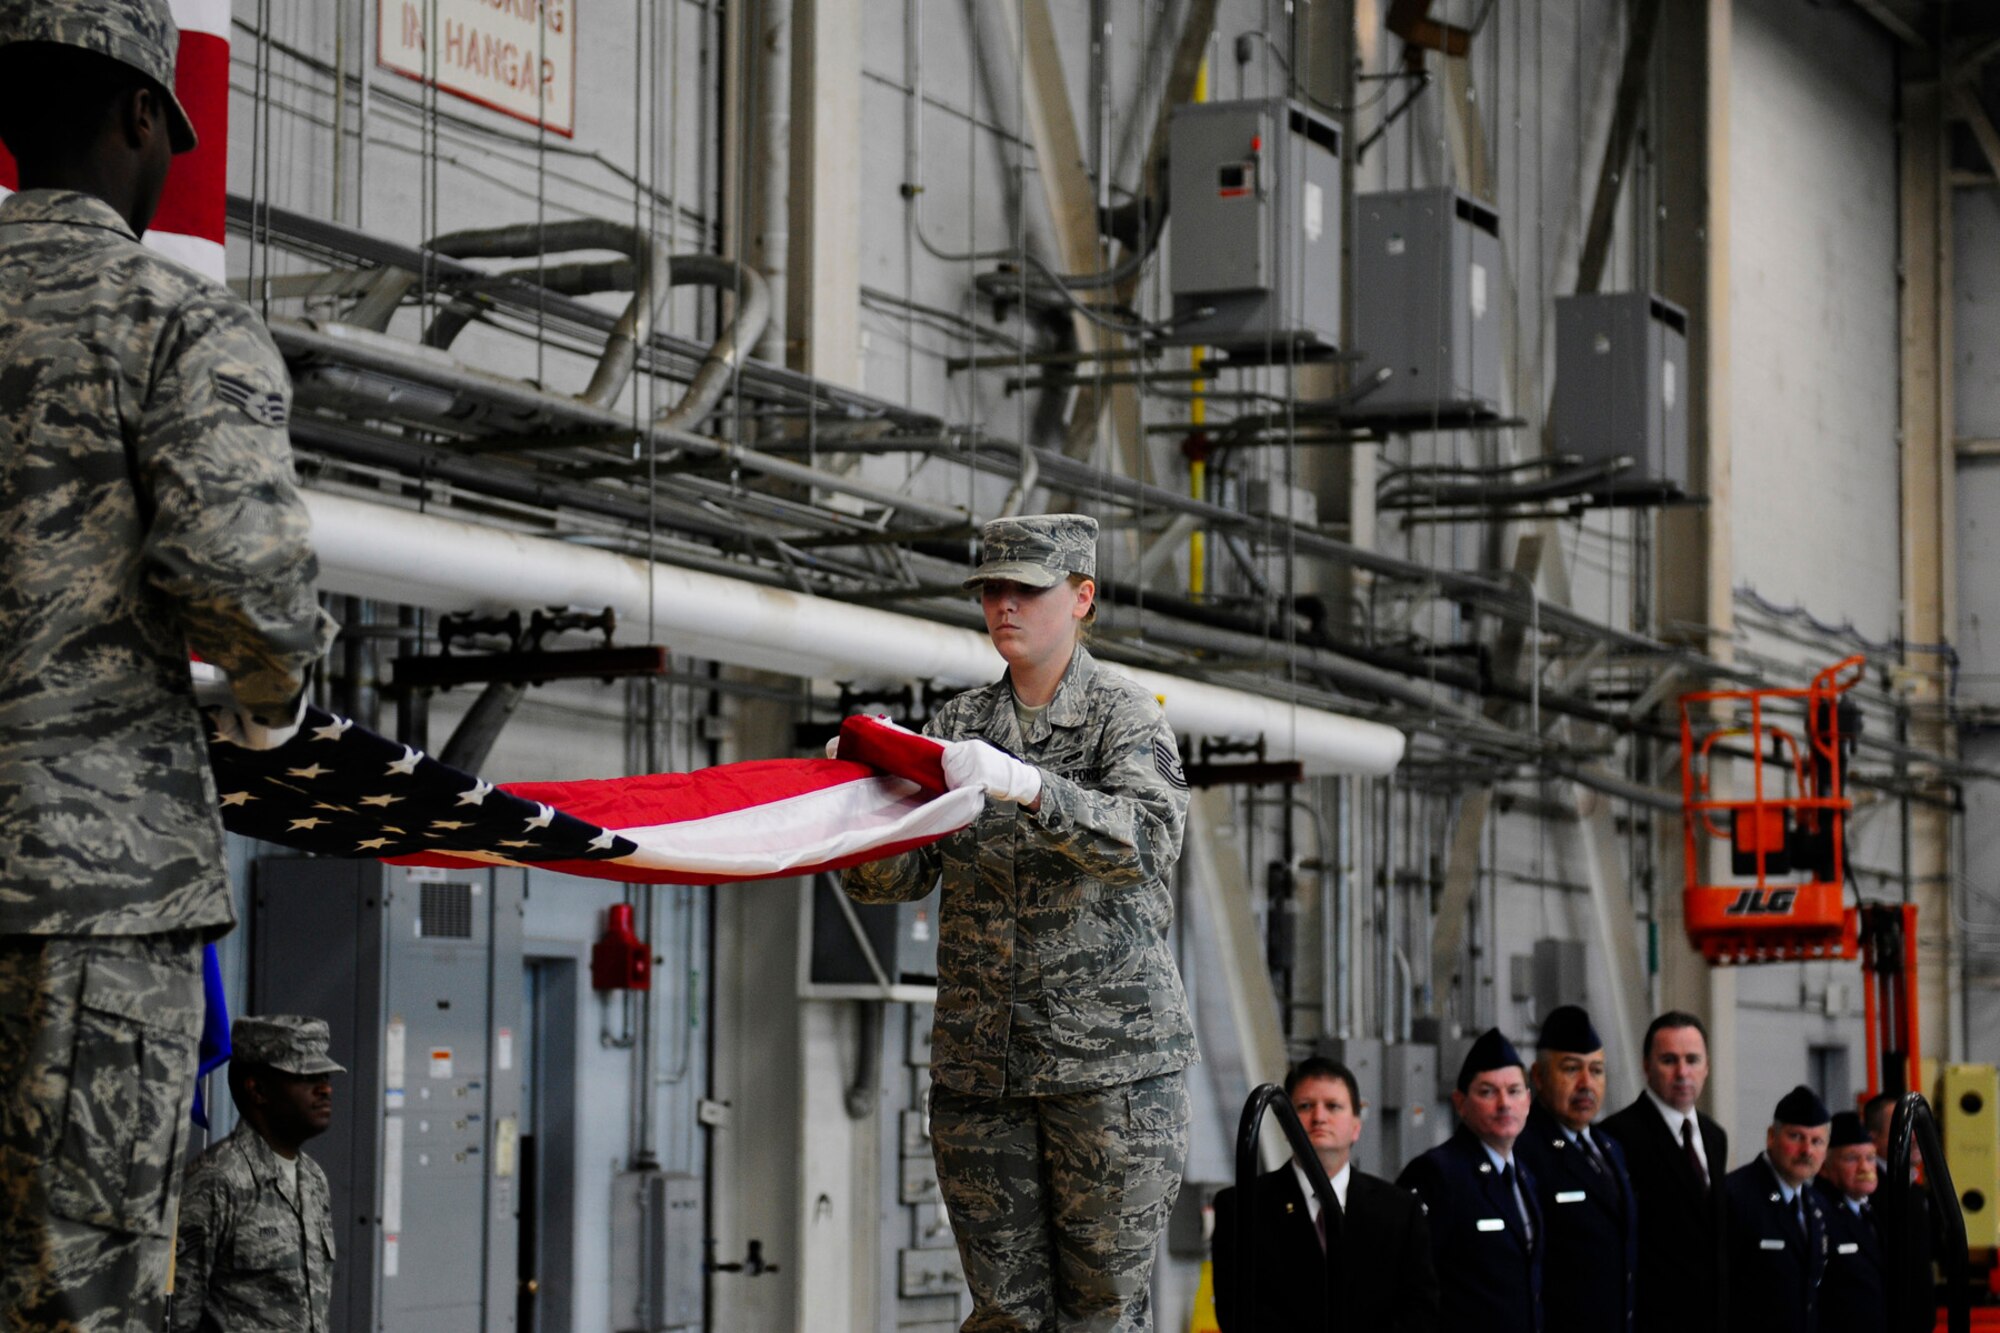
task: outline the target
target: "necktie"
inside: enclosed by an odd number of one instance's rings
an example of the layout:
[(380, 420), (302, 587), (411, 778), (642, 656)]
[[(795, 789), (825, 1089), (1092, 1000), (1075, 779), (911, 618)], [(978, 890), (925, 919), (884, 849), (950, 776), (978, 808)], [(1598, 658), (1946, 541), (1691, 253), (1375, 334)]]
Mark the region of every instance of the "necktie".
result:
[(1696, 1147), (1693, 1134), (1693, 1118), (1691, 1116), (1681, 1122), (1681, 1141), (1683, 1150), (1689, 1165), (1694, 1173), (1700, 1187), (1705, 1193), (1708, 1188), (1709, 1180)]
[(1576, 1142), (1584, 1151), (1584, 1157), (1592, 1172), (1599, 1175), (1605, 1174), (1605, 1166), (1597, 1148), (1587, 1131), (1577, 1134)]
[(1534, 1233), (1525, 1204), (1518, 1187), (1518, 1180), (1510, 1163), (1501, 1169), (1500, 1176), (1501, 1184), (1513, 1200), (1514, 1207), (1530, 1249), (1534, 1243)]
[(1315, 1225), (1321, 1250), (1324, 1255), (1327, 1250), (1327, 1240), (1326, 1217), (1323, 1204), (1315, 1219)]

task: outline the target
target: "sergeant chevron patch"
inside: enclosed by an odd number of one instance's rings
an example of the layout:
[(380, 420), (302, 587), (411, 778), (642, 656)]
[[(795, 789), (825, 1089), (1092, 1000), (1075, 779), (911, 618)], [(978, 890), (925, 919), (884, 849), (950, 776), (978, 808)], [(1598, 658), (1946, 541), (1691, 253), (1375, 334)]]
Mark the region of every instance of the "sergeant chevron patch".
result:
[(1188, 786), (1177, 751), (1163, 738), (1154, 737), (1153, 750), (1157, 770), (1163, 779), (1176, 788), (1186, 790)]

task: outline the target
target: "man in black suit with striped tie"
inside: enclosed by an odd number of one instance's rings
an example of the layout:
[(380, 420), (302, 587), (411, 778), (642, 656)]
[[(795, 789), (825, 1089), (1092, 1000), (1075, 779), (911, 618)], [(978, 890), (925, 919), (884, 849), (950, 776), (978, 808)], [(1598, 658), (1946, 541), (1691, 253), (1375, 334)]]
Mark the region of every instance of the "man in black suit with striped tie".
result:
[[(1218, 1322), (1225, 1333), (1315, 1333), (1330, 1326), (1325, 1306), (1326, 1264), (1335, 1263), (1339, 1303), (1334, 1326), (1377, 1333), (1433, 1333), (1437, 1329), (1438, 1292), (1422, 1210), (1415, 1198), (1386, 1181), (1354, 1169), (1349, 1157), (1364, 1128), (1356, 1076), (1341, 1063), (1316, 1057), (1301, 1061), (1286, 1078), (1287, 1095), (1328, 1176), (1342, 1213), (1330, 1228), (1297, 1160), (1254, 1181), (1249, 1201), (1240, 1203), (1233, 1187), (1215, 1197), (1214, 1288)], [(1245, 1243), (1243, 1270), (1238, 1268), (1238, 1227), (1255, 1219)]]
[(1722, 1180), (1727, 1170), (1728, 1139), (1721, 1126), (1695, 1109), (1708, 1075), (1706, 1031), (1697, 1016), (1671, 1010), (1651, 1022), (1641, 1049), (1647, 1088), (1633, 1104), (1605, 1120), (1603, 1127), (1623, 1148), (1638, 1206), (1639, 1244), (1634, 1327), (1637, 1333), (1676, 1333), (1689, 1329), (1723, 1330), (1726, 1326), (1722, 1249), (1724, 1230)]
[(1547, 1233), (1544, 1292), (1544, 1333), (1631, 1333), (1637, 1256), (1637, 1212), (1622, 1148), (1592, 1123), (1600, 1112), (1607, 1078), (1604, 1045), (1583, 1008), (1567, 1004), (1550, 1012), (1540, 1025), (1538, 1058), (1529, 1073), (1536, 1100), (1515, 1151), (1535, 1179)]

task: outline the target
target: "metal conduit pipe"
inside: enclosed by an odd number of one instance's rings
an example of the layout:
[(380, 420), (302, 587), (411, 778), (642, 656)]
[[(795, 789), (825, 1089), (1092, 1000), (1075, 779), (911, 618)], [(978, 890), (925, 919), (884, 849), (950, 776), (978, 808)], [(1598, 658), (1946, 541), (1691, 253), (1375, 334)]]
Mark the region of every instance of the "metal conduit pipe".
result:
[[(610, 435), (631, 430), (628, 417), (515, 379), (466, 367), (441, 352), (383, 334), (343, 324), (273, 318), (269, 330), (287, 359), (361, 368), (404, 383), (428, 386), (471, 403), (489, 406), (524, 421)], [(723, 459), (749, 471), (796, 484), (849, 495), (937, 526), (963, 525), (968, 521), (964, 509), (925, 504), (905, 494), (675, 427), (657, 423), (640, 426), (641, 435), (685, 454)]]
[(641, 276), (630, 301), (611, 332), (592, 378), (579, 400), (596, 407), (610, 407), (631, 376), (641, 344), (650, 341), (657, 311), (667, 289), (666, 262), (647, 233), (631, 225), (593, 217), (544, 222), (524, 223), (449, 233), (432, 238), (426, 248), (455, 259), (515, 258), (588, 249), (610, 249), (632, 257)]
[(792, 102), (792, 0), (761, 0), (756, 20), (761, 31), (755, 79), (758, 114), (753, 150), (757, 185), (752, 250), (772, 299), (769, 318), (754, 341), (760, 358), (773, 364), (786, 364)]
[[(673, 256), (667, 260), (668, 286), (705, 285), (735, 292), (739, 297), (736, 315), (711, 346), (682, 397), (656, 420), (663, 430), (691, 430), (705, 420), (728, 389), (748, 343), (757, 336), (773, 307), (768, 293), (755, 271), (718, 256)], [(573, 296), (634, 289), (641, 270), (632, 260), (576, 261), (554, 266), (508, 270), (498, 276), (533, 282), (565, 295)], [(440, 314), (423, 336), (425, 345), (446, 349), (477, 313), (477, 305), (462, 297)]]
[[(734, 261), (711, 255), (664, 256), (643, 229), (605, 219), (583, 218), (544, 224), (521, 224), (452, 233), (434, 238), (427, 247), (454, 259), (515, 257), (588, 249), (613, 249), (631, 258), (629, 275), (614, 264), (586, 263), (513, 271), (502, 276), (536, 282), (569, 296), (629, 286), (634, 295), (611, 333), (590, 384), (577, 400), (594, 407), (609, 408), (633, 373), (640, 347), (651, 340), (658, 311), (670, 286), (706, 285), (732, 292), (738, 298), (734, 315), (712, 343), (683, 397), (656, 421), (662, 430), (690, 430), (708, 416), (772, 316), (771, 290), (756, 271)], [(426, 333), (425, 344), (446, 348), (471, 316), (457, 301)]]

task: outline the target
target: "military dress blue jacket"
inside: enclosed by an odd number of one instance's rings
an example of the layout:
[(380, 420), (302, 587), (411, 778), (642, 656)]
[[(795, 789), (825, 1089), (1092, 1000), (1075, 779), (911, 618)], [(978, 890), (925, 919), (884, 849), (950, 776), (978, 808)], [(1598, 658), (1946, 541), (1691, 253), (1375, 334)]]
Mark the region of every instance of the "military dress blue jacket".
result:
[(1477, 1330), (1481, 1333), (1542, 1333), (1544, 1223), (1533, 1173), (1516, 1153), (1514, 1161), (1534, 1238), (1531, 1242), (1512, 1192), (1503, 1184), (1482, 1143), (1462, 1125), (1447, 1142), (1416, 1158), (1406, 1167), (1396, 1183), (1415, 1192), (1423, 1204), (1441, 1293), (1439, 1327), (1448, 1330)]
[(1527, 1128), (1515, 1144), (1515, 1156), (1527, 1164), (1537, 1185), (1537, 1201), (1546, 1222), (1544, 1309), (1545, 1333), (1629, 1333), (1635, 1310), (1638, 1213), (1623, 1149), (1611, 1136), (1592, 1126), (1586, 1129), (1604, 1165), (1596, 1166), (1570, 1138), (1554, 1115), (1537, 1102), (1530, 1114)]
[(1729, 1298), (1728, 1327), (1737, 1333), (1819, 1333), (1819, 1294), (1827, 1263), (1827, 1223), (1822, 1196), (1809, 1185), (1798, 1191), (1803, 1204), (1804, 1225), (1799, 1220), (1800, 1209), (1784, 1202), (1778, 1176), (1762, 1154), (1727, 1176), (1724, 1183), (1727, 1205), (1726, 1277)]

